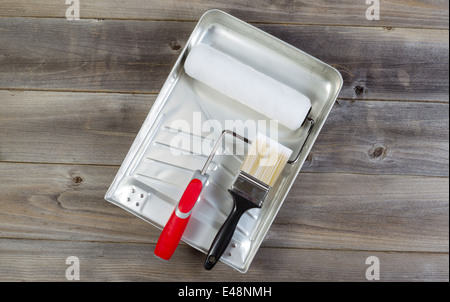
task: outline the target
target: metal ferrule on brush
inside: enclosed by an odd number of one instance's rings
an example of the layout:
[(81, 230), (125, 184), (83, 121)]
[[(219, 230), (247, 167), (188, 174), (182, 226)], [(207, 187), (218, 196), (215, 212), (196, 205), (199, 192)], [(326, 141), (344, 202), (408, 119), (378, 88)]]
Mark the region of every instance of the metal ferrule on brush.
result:
[(247, 199), (251, 201), (260, 208), (268, 194), (271, 187), (252, 176), (242, 171), (240, 171), (234, 183), (231, 187), (230, 190)]

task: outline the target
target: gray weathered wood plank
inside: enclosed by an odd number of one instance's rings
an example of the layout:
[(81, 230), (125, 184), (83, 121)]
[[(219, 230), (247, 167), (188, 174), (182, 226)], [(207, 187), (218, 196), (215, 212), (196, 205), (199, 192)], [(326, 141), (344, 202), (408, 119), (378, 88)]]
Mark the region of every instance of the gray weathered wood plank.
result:
[(448, 104), (436, 104), (416, 102), (376, 102), (370, 101), (358, 102), (338, 100), (324, 126), (309, 156), (304, 170), (319, 172), (347, 172), (377, 174), (399, 174), (448, 176), (449, 170), (449, 148), (448, 144), (449, 130), (449, 119)]
[[(155, 99), (155, 95), (135, 95), (129, 94), (11, 91), (0, 91), (0, 161), (11, 162), (30, 162), (117, 165), (121, 164)], [(343, 172), (377, 174), (404, 174), (415, 175), (448, 176), (449, 170), (449, 115), (448, 104), (405, 102), (350, 101), (339, 100), (333, 109), (302, 170), (313, 172)]]
[(333, 27), (311, 27), (264, 25), (257, 25), (262, 29), (322, 60), (332, 65), (340, 71), (344, 79), (344, 84), (340, 97), (350, 99), (418, 100), (422, 101), (431, 100), (448, 102), (449, 98), (448, 62), (449, 58), (449, 32), (408, 29)]
[(28, 91), (0, 91), (0, 161), (12, 161), (97, 164), (110, 165), (120, 165), (128, 151), (136, 135), (153, 104), (156, 95), (109, 94), (97, 93), (61, 93)]
[(261, 248), (247, 273), (242, 274), (220, 262), (212, 271), (205, 271), (202, 266), (204, 255), (186, 246), (180, 246), (169, 263), (158, 260), (153, 254), (154, 244), (119, 244), (115, 243), (19, 240), (1, 238), (0, 243), (0, 281), (51, 281), (60, 282), (67, 281), (65, 275), (69, 267), (66, 263), (67, 257), (76, 256), (80, 261), (80, 281), (175, 281), (182, 282), (193, 281), (248, 282), (301, 281), (366, 281), (366, 270), (370, 267), (364, 263), (369, 256), (376, 256), (380, 261), (380, 281), (448, 281), (448, 254), (412, 253), (397, 253), (349, 251), (305, 250), (270, 248)]
[(302, 247), (326, 248), (331, 244), (335, 249), (372, 250), (387, 251), (392, 249), (405, 251), (414, 246), (414, 250), (427, 251), (430, 245), (439, 252), (449, 252), (448, 208), (449, 198), (448, 178), (436, 178), (382, 175), (300, 173), (273, 225), (266, 239), (267, 244), (278, 246), (294, 242)]
[[(180, 52), (195, 25), (193, 22), (153, 21), (81, 20), (73, 23), (64, 19), (0, 18), (2, 41), (0, 45), (0, 89), (95, 91), (156, 93), (160, 90)], [(448, 30), (399, 29), (389, 30), (382, 28), (315, 26), (257, 24), (257, 26), (332, 65), (339, 69), (344, 77), (345, 82), (340, 98), (355, 99), (419, 100), (448, 102), (449, 84), (449, 42)]]
[(171, 42), (184, 43), (194, 26), (194, 23), (85, 20), (74, 22), (58, 19), (13, 18), (0, 18), (2, 41), (0, 45), (0, 88), (74, 90), (144, 92), (149, 93), (158, 92), (167, 77), (179, 54), (179, 50), (172, 50)]
[[(208, 1), (198, 0), (182, 1), (176, 0), (154, 1), (123, 1), (101, 0), (82, 0), (80, 4), (80, 18), (108, 19), (177, 20), (197, 21), (206, 10), (213, 9), (221, 9), (249, 22), (268, 23), (330, 24), (336, 25), (380, 26), (403, 27), (415, 27), (448, 29), (448, 2), (438, 0), (422, 0), (418, 1), (404, 0), (387, 0), (381, 1), (380, 21), (367, 20), (366, 12), (370, 6), (363, 1), (341, 0), (313, 1), (285, 1), (265, 0), (248, 2), (236, 0), (230, 1)], [(65, 18), (66, 12), (69, 6), (64, 1), (54, 0), (41, 1), (29, 0), (0, 0), (0, 16), (11, 17), (42, 17)]]
[[(449, 199), (448, 178), (432, 177), (342, 174), (301, 173), (290, 192), (264, 242), (264, 246), (280, 247), (386, 251), (448, 252), (449, 224)], [(114, 167), (5, 163), (0, 163), (0, 237), (9, 238), (138, 243), (156, 243), (160, 231), (118, 207), (102, 199), (118, 169)]]

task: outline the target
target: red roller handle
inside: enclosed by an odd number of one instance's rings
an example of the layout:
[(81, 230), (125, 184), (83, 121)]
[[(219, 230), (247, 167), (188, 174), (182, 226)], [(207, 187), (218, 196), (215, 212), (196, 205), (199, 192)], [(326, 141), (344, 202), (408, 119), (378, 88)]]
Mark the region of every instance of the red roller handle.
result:
[(199, 179), (193, 179), (187, 187), (174, 211), (165, 226), (159, 238), (156, 246), (154, 252), (156, 256), (164, 260), (169, 260), (175, 251), (181, 239), (189, 220), (193, 208), (202, 190), (203, 184)]

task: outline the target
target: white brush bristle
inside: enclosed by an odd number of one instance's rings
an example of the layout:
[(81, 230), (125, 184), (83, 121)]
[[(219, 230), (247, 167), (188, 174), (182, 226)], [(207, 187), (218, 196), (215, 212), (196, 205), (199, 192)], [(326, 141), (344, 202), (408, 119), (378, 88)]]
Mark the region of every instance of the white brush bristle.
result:
[(241, 168), (242, 171), (254, 177), (264, 183), (272, 187), (283, 170), (293, 151), (262, 134), (258, 133), (257, 137), (253, 142), (245, 159)]

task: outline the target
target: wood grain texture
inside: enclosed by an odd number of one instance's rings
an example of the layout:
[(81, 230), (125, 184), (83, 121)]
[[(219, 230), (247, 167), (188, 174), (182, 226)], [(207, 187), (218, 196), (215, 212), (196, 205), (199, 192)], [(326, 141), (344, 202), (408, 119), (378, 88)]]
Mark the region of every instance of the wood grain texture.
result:
[[(195, 24), (190, 22), (157, 21), (105, 21), (83, 20), (75, 22), (62, 19), (0, 18), (0, 27), (2, 31), (2, 42), (0, 46), (0, 89), (94, 91), (156, 93), (160, 90), (180, 51), (180, 47), (184, 46)], [(370, 99), (432, 101), (448, 102), (449, 72), (449, 41), (448, 30), (399, 29), (389, 30), (383, 28), (277, 25), (257, 24), (260, 28), (338, 68), (344, 77), (344, 87), (339, 97), (350, 99)]]
[(434, 31), (410, 29), (398, 29), (376, 28), (292, 26), (259, 25), (260, 28), (332, 65), (340, 71), (344, 79), (344, 86), (340, 94), (341, 98), (353, 99), (415, 100), (425, 101), (430, 100), (448, 102), (449, 86), (448, 78), (449, 44), (449, 31)]
[[(145, 95), (92, 93), (9, 91), (0, 91), (0, 161), (11, 162), (36, 162), (113, 165), (121, 164), (155, 99), (155, 95)], [(441, 104), (406, 102), (388, 102), (366, 101), (358, 102), (339, 100), (334, 107), (303, 169), (310, 172), (346, 172), (374, 174), (394, 174), (444, 176), (449, 174), (449, 109), (448, 104)], [(28, 146), (33, 146), (32, 152)]]
[[(193, 0), (188, 1), (170, 0), (159, 1), (155, 0), (141, 1), (87, 0), (81, 0), (80, 5), (80, 17), (92, 19), (129, 19), (152, 20), (174, 20), (197, 21), (206, 10), (213, 9), (221, 9), (249, 22), (268, 23), (328, 24), (337, 25), (379, 26), (437, 28), (448, 29), (448, 2), (440, 0), (421, 0), (417, 1), (405, 0), (383, 0), (380, 7), (381, 11), (381, 21), (367, 21), (366, 12), (370, 5), (366, 5), (365, 1), (339, 0), (329, 0), (313, 1), (301, 0), (297, 1), (271, 0), (260, 0), (250, 2), (237, 0), (221, 1), (215, 0), (211, 1)], [(0, 0), (0, 16), (11, 17), (43, 17), (64, 18), (66, 10), (69, 6), (64, 1), (54, 0), (41, 1), (31, 0)]]
[[(305, 281), (352, 281), (361, 282), (366, 281), (365, 273), (368, 267), (365, 263), (366, 257), (377, 256), (380, 260), (381, 281), (448, 281), (448, 255), (440, 254), (366, 252), (352, 251), (301, 250), (287, 249), (261, 248), (252, 266), (246, 274), (242, 274), (220, 263), (211, 271), (204, 270), (201, 265), (204, 255), (186, 246), (180, 246), (175, 253), (173, 261), (164, 262), (153, 256), (154, 244), (127, 244), (92, 242), (0, 239), (0, 267), (0, 281), (48, 281), (61, 282), (66, 281), (65, 274), (69, 266), (65, 264), (66, 257), (75, 256), (80, 259), (80, 281), (161, 281), (192, 282), (196, 281), (211, 282), (259, 282), (288, 281), (292, 282)], [(5, 263), (16, 263), (13, 267)], [(41, 267), (39, 271), (34, 270), (36, 266)]]
[(97, 91), (118, 91), (154, 93), (158, 92), (179, 55), (179, 50), (172, 50), (171, 42), (176, 41), (183, 44), (194, 27), (194, 23), (163, 22), (115, 21), (82, 20), (77, 22), (55, 19), (14, 18), (0, 18), (0, 28), (2, 28), (2, 43), (0, 47), (0, 88), (50, 89), (76, 91), (82, 90)]
[[(358, 175), (346, 174), (301, 173), (282, 208), (263, 245), (273, 247), (337, 249), (389, 251), (448, 252), (448, 215), (449, 207), (448, 179), (432, 177)], [(0, 163), (0, 191), (3, 195), (0, 204), (0, 238), (18, 238), (58, 240), (94, 241), (156, 243), (161, 231), (102, 199), (118, 168), (111, 167), (37, 164)]]
[(0, 161), (67, 163), (117, 165), (121, 164), (147, 115), (154, 102), (155, 95), (112, 94), (94, 93), (70, 93), (7, 91), (0, 91)]
[[(271, 0), (250, 1), (158, 0), (138, 1), (81, 0), (80, 21), (69, 21), (64, 17), (68, 5), (62, 0), (0, 0), (0, 281), (65, 281), (66, 257), (77, 256), (81, 262), (81, 281), (365, 281), (366, 257), (377, 256), (381, 260), (381, 281), (449, 281), (449, 41), (448, 0), (382, 0), (380, 21), (368, 21), (365, 17), (367, 6), (364, 1), (339, 0), (297, 1)], [(201, 15), (210, 8), (222, 9), (336, 67), (344, 77), (344, 87), (302, 170), (273, 223), (247, 274), (242, 274), (221, 263), (211, 273), (203, 270), (204, 255), (182, 242), (169, 264), (153, 257), (154, 246), (160, 234), (159, 230), (129, 213), (107, 202), (103, 198), (170, 71)]]
[(300, 243), (300, 247), (319, 248), (327, 249), (331, 246), (336, 249), (399, 251), (427, 251), (448, 252), (448, 204), (449, 200), (448, 185), (448, 178), (434, 178), (387, 175), (382, 176), (349, 174), (300, 173), (274, 223), (266, 239), (267, 244), (289, 246), (291, 242)]
[(398, 174), (448, 176), (449, 170), (449, 153), (448, 149), (449, 125), (449, 119), (448, 104), (437, 104), (410, 102), (378, 102), (372, 101), (358, 102), (338, 100), (324, 126), (309, 156), (304, 169), (306, 171), (325, 172), (347, 172), (375, 174)]

